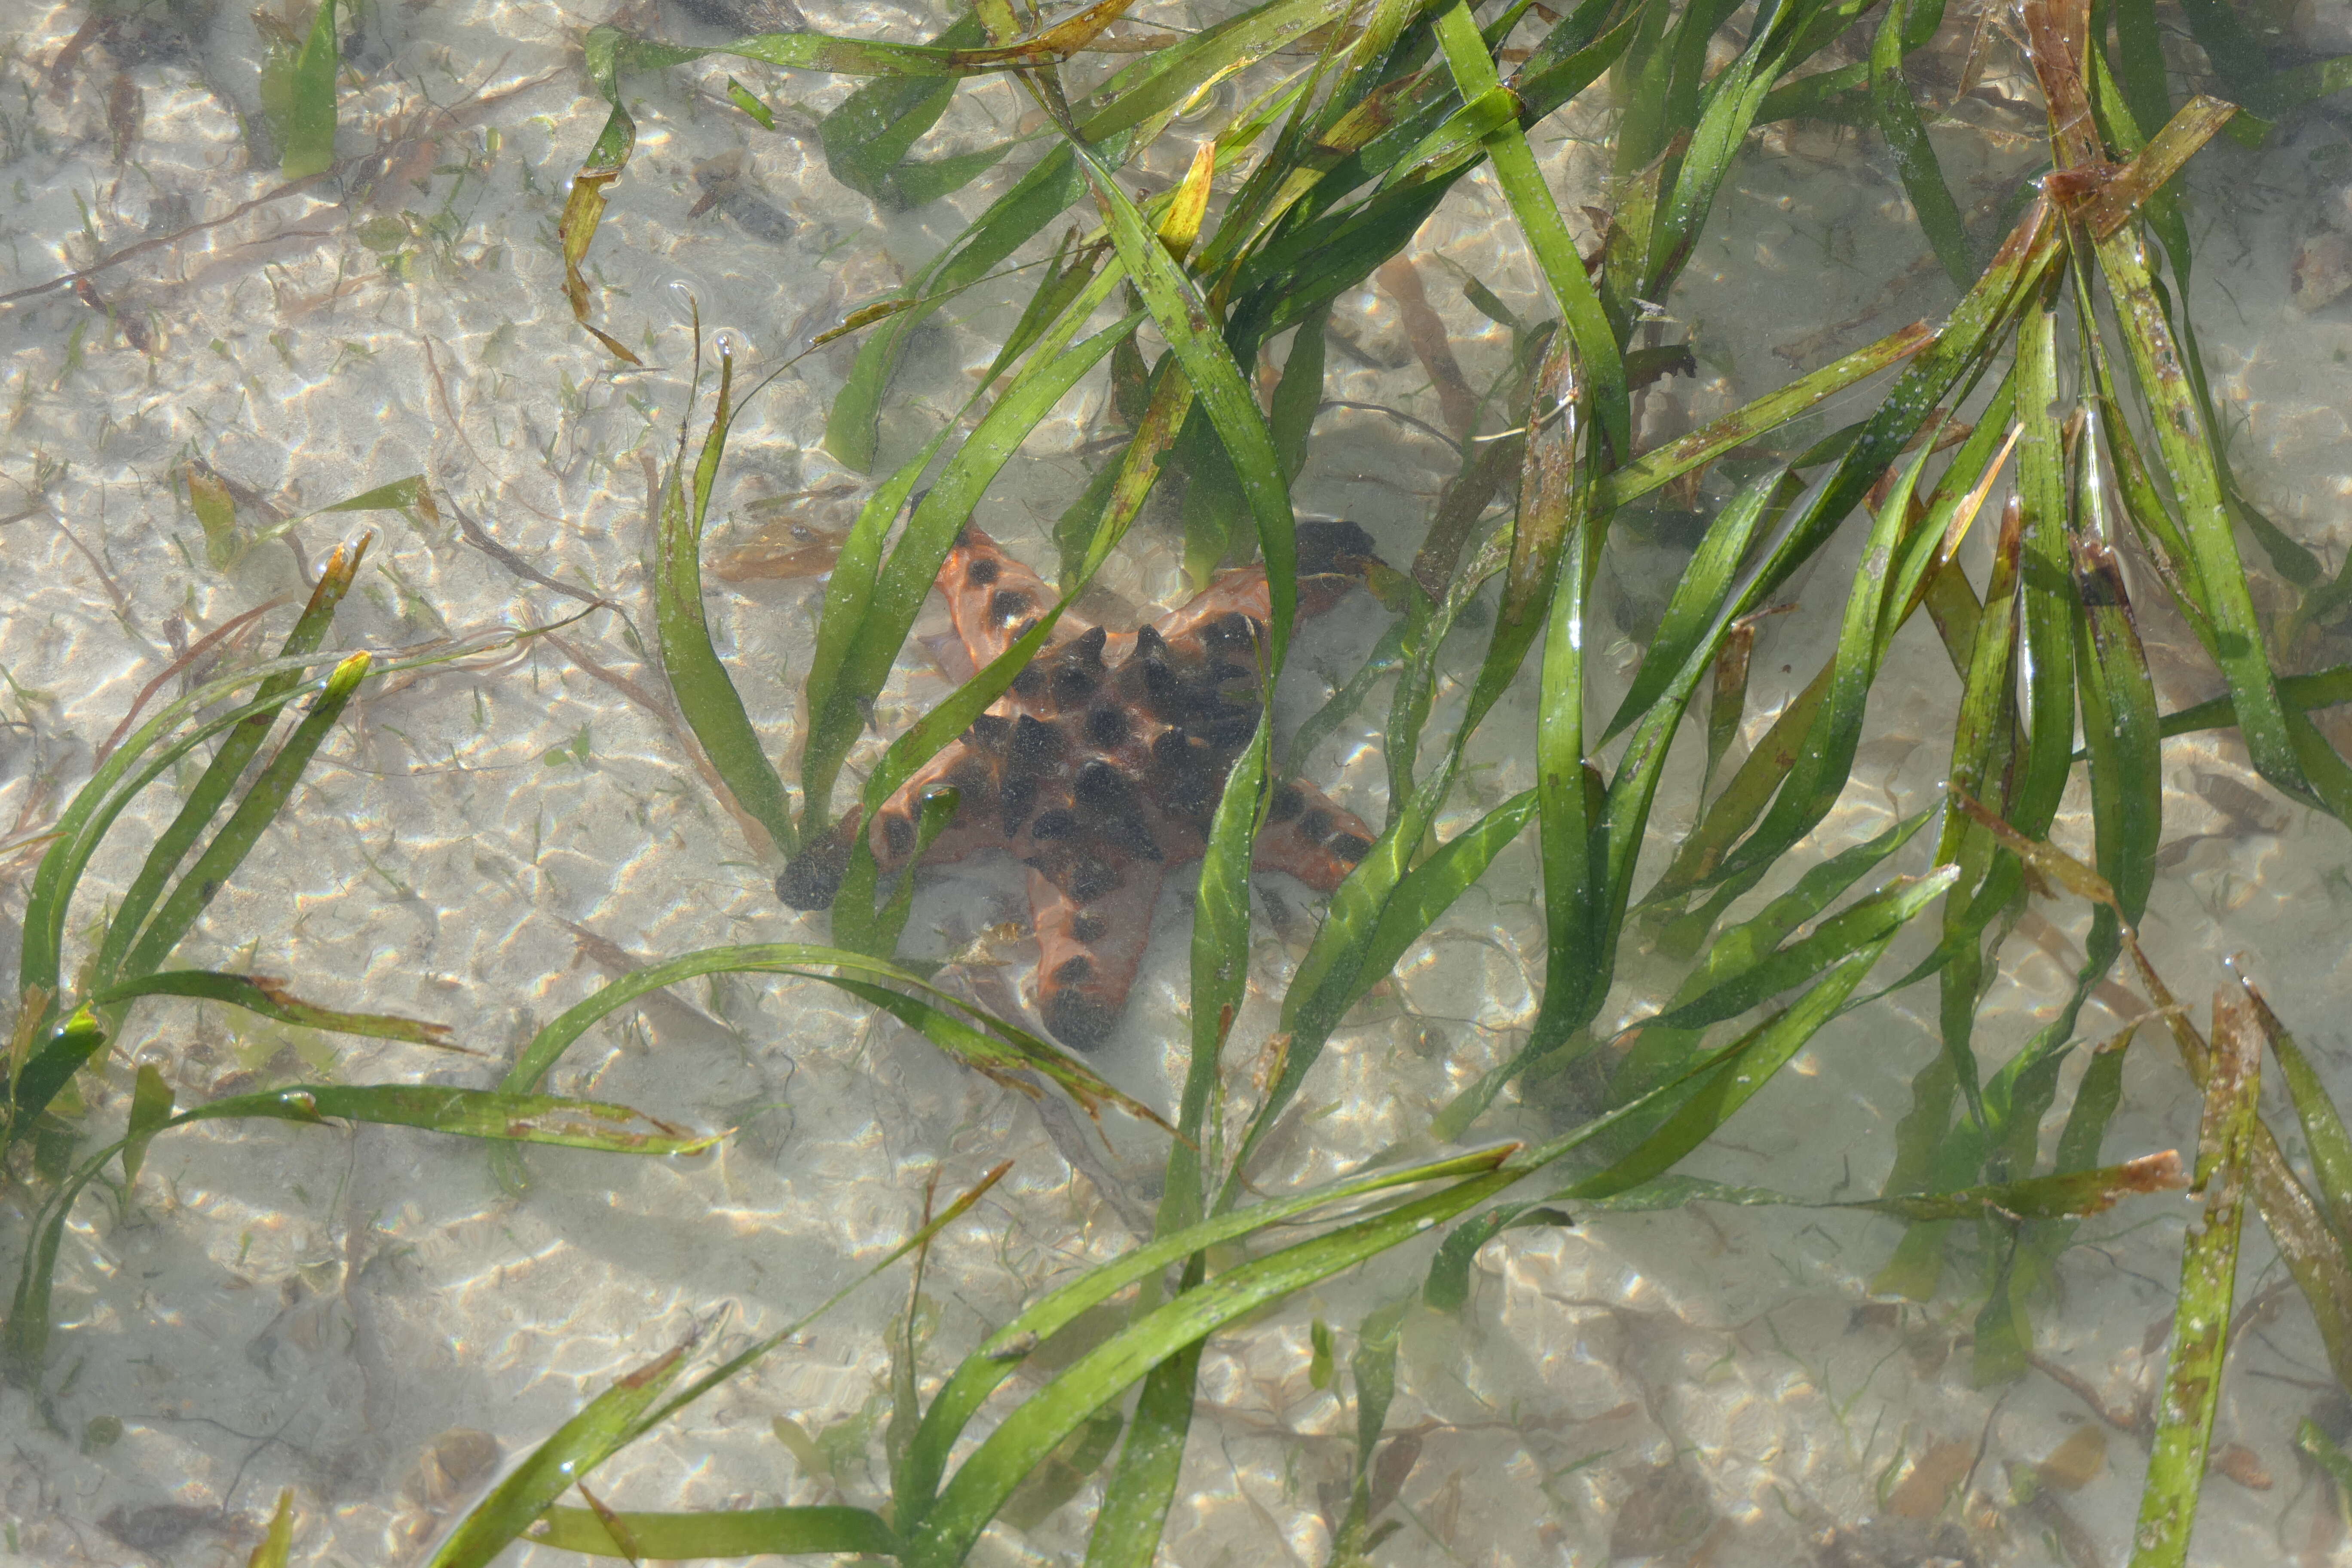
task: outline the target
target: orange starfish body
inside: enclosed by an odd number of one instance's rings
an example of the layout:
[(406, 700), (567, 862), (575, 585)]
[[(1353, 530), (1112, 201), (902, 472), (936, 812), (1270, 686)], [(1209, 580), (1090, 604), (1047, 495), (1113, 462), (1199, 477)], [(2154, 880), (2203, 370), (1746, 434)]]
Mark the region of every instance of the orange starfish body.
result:
[[(1007, 694), (887, 800), (865, 830), (878, 868), (887, 876), (914, 859), (922, 801), (944, 788), (957, 792), (957, 815), (921, 857), (926, 863), (955, 861), (982, 849), (1003, 849), (1025, 864), (1040, 960), (1036, 1003), (1050, 1032), (1081, 1050), (1100, 1046), (1116, 1027), (1145, 949), (1160, 884), (1169, 871), (1200, 857), (1228, 773), (1255, 729), (1264, 698), (1260, 656), (1270, 596), (1263, 566), (1222, 571), (1196, 598), (1133, 633), (1113, 633), (1071, 612)], [(976, 665), (986, 665), (1024, 633), (1053, 595), (1041, 580), (976, 529), (965, 530), (938, 579), (960, 640)], [(1320, 894), (1331, 891), (1369, 848), (1374, 832), (1309, 783), (1295, 780), (1276, 786), (1253, 851), (1255, 867), (1289, 873)], [(1321, 614), (1343, 599), (1370, 552), (1370, 540), (1351, 523), (1300, 524), (1298, 613)], [(836, 894), (860, 817), (853, 811), (831, 837), (806, 849), (778, 879), (779, 897), (796, 910), (826, 908)]]

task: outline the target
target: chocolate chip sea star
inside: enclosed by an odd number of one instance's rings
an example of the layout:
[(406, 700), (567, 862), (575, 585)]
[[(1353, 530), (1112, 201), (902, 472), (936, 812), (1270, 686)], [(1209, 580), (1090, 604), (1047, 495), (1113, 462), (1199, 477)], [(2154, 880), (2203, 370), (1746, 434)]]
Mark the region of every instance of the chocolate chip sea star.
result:
[[(879, 870), (887, 877), (913, 859), (922, 800), (946, 786), (958, 792), (958, 814), (922, 856), (925, 864), (952, 862), (984, 849), (1002, 849), (1025, 865), (1040, 959), (1036, 1005), (1052, 1035), (1080, 1050), (1099, 1047), (1115, 1028), (1138, 971), (1163, 877), (1200, 856), (1228, 773), (1253, 733), (1264, 703), (1259, 650), (1271, 606), (1263, 566), (1221, 571), (1197, 597), (1132, 633), (1113, 633), (1071, 612), (1004, 697), (897, 792), (865, 829)], [(947, 558), (938, 582), (960, 639), (975, 665), (985, 666), (1026, 631), (1053, 595), (1041, 580), (976, 529), (967, 528)], [(1307, 781), (1277, 784), (1253, 852), (1255, 868), (1286, 872), (1320, 894), (1331, 891), (1369, 848), (1373, 830)], [(1306, 522), (1297, 527), (1300, 616), (1329, 611), (1359, 580), (1372, 542), (1354, 523)], [(777, 880), (782, 901), (802, 910), (829, 907), (838, 890), (860, 819), (853, 811), (829, 837), (805, 849)]]

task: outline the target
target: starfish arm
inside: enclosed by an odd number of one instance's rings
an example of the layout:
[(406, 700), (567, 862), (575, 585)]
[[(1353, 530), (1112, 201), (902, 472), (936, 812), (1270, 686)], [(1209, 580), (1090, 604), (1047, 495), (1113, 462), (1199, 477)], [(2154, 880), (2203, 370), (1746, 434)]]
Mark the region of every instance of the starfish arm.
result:
[(908, 864), (918, 842), (923, 796), (942, 786), (956, 787), (961, 798), (958, 816), (933, 843), (924, 858), (927, 862), (947, 863), (1003, 840), (1003, 834), (990, 831), (988, 812), (978, 807), (998, 796), (1000, 764), (968, 735), (950, 742), (892, 795), (868, 823), (861, 806), (852, 805), (824, 839), (806, 846), (787, 866), (776, 883), (780, 898), (789, 908), (810, 911), (831, 907), (848, 868), (856, 835), (863, 826), (879, 875), (887, 878)]
[[(1352, 522), (1302, 522), (1297, 531), (1297, 615), (1304, 619), (1318, 616), (1337, 607), (1364, 578), (1368, 563), (1375, 561), (1370, 537)], [(1263, 564), (1221, 570), (1199, 595), (1155, 623), (1171, 643), (1224, 616), (1237, 612), (1262, 623), (1271, 617), (1271, 597)]]
[(1036, 869), (1029, 873), (1029, 888), (1040, 954), (1037, 1005), (1048, 1030), (1062, 1043), (1081, 1050), (1094, 1049), (1107, 1040), (1118, 1021), (1146, 947), (1164, 868), (1159, 862), (1130, 862), (1112, 890), (1083, 905)]
[[(976, 667), (984, 666), (1004, 652), (1038, 614), (1059, 596), (1034, 572), (1003, 551), (992, 538), (975, 527), (967, 526), (946, 559), (937, 584), (949, 607), (959, 637)], [(1057, 642), (1089, 628), (1089, 623), (1066, 613), (1055, 629)]]
[(1168, 641), (1174, 642), (1228, 614), (1239, 613), (1263, 624), (1271, 615), (1270, 595), (1262, 565), (1222, 570), (1212, 578), (1207, 587), (1185, 604), (1160, 617), (1155, 624)]
[(1363, 857), (1377, 835), (1367, 824), (1335, 803), (1317, 786), (1304, 780), (1294, 780), (1276, 787), (1265, 823), (1254, 846), (1253, 862), (1255, 868), (1276, 870), (1293, 876), (1318, 893), (1330, 893)]
[(1001, 763), (966, 736), (950, 742), (902, 785), (877, 812), (867, 834), (878, 873), (887, 878), (908, 863), (917, 847), (923, 798), (945, 787), (959, 791), (959, 813), (922, 856), (926, 864), (954, 862), (982, 848), (1004, 844), (1004, 836), (990, 826), (985, 805), (996, 797)]

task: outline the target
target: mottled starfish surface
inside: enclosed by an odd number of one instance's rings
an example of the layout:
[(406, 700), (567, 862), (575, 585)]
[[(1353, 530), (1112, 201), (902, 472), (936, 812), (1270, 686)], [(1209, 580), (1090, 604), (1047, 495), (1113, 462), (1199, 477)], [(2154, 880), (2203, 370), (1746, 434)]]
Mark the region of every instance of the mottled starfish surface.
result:
[[(926, 863), (952, 861), (993, 847), (1025, 864), (1040, 960), (1036, 1003), (1048, 1029), (1064, 1043), (1085, 1050), (1101, 1045), (1118, 1022), (1141, 959), (1163, 877), (1203, 854), (1210, 823), (1229, 771), (1255, 731), (1264, 700), (1260, 658), (1270, 595), (1263, 566), (1222, 571), (1198, 596), (1133, 633), (1112, 633), (1071, 611), (1000, 701), (898, 790), (865, 828), (878, 868), (887, 876), (914, 858), (922, 801), (944, 787), (957, 791), (957, 815), (921, 857)], [(976, 529), (967, 529), (950, 553), (938, 583), (964, 649), (982, 667), (1025, 632), (1053, 595), (1041, 580)], [(1331, 891), (1369, 848), (1373, 831), (1307, 781), (1278, 784), (1253, 851), (1256, 868), (1287, 872), (1320, 894)], [(1298, 525), (1299, 615), (1327, 612), (1345, 597), (1370, 553), (1370, 540), (1351, 522)], [(777, 880), (780, 898), (795, 910), (826, 908), (836, 895), (860, 818), (853, 812), (830, 839), (807, 848)]]

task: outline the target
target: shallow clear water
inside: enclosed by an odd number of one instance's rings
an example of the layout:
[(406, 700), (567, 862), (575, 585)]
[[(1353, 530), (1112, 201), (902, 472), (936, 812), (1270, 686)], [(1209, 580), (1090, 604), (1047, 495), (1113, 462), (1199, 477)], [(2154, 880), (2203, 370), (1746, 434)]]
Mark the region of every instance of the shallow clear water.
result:
[[(338, 635), (350, 646), (391, 647), (546, 623), (588, 609), (484, 550), (611, 601), (558, 634), (373, 689), (182, 953), (187, 963), (289, 976), (306, 999), (449, 1022), (469, 1055), (257, 1026), (197, 1005), (152, 1005), (86, 1079), (93, 1127), (119, 1123), (134, 1067), (152, 1063), (189, 1102), (298, 1078), (486, 1085), (538, 1027), (618, 967), (721, 942), (824, 939), (823, 922), (778, 907), (772, 873), (696, 775), (671, 722), (638, 693), (650, 476), (671, 457), (693, 355), (684, 302), (766, 371), (897, 283), (1000, 187), (885, 215), (828, 177), (811, 127), (849, 82), (732, 62), (630, 78), (636, 159), (601, 233), (593, 316), (646, 367), (615, 364), (572, 324), (554, 234), (566, 186), (605, 107), (583, 89), (579, 34), (601, 18), (530, 4), (403, 5), (367, 10), (351, 52), (341, 179), (281, 193), (275, 165), (249, 155), (259, 34), (233, 7), (187, 29), (143, 20), (59, 63), (80, 8), (6, 0), (0, 68), (0, 828), (37, 829), (88, 775), (100, 743), (152, 680), (168, 698), (226, 650), (175, 661), (234, 616), (298, 590), (339, 538), (375, 531)], [(510, 1461), (591, 1394), (689, 1334), (769, 1332), (813, 1307), (916, 1223), (927, 1180), (957, 1191), (1002, 1158), (1011, 1175), (934, 1250), (916, 1319), (931, 1377), (1042, 1289), (1126, 1248), (1149, 1218), (1163, 1144), (1131, 1123), (1084, 1125), (951, 1064), (813, 982), (721, 981), (591, 1032), (551, 1087), (734, 1131), (713, 1153), (670, 1163), (540, 1151), (527, 1194), (500, 1187), (481, 1148), (384, 1129), (193, 1128), (159, 1142), (129, 1199), (95, 1192), (75, 1211), (45, 1405), (1, 1393), (0, 1515), (32, 1562), (240, 1561), (280, 1487), (293, 1487), (298, 1562), (395, 1563), (423, 1546)], [(1866, 1286), (1897, 1234), (1891, 1222), (1794, 1209), (1591, 1215), (1574, 1230), (1518, 1232), (1489, 1247), (1462, 1320), (1411, 1314), (1390, 1427), (1420, 1444), (1383, 1562), (1910, 1563), (1948, 1550), (1906, 1463), (2006, 1501), (2011, 1467), (2031, 1466), (2085, 1428), (2077, 1394), (2037, 1374), (1979, 1393), (1968, 1381), (1970, 1303), (1871, 1306)], [(1784, 127), (1749, 147), (1674, 300), (1700, 373), (1644, 404), (1653, 439), (1741, 402), (1920, 315), (1950, 306), (1880, 146), (1851, 132)], [(2219, 144), (2200, 166), (2194, 310), (2257, 500), (2332, 566), (2348, 540), (2350, 301), (2305, 314), (2288, 301), (2287, 268), (2349, 136), (2324, 114), (2260, 153)], [(1265, 1166), (1269, 1187), (1325, 1178), (1420, 1134), (1430, 1113), (1524, 1038), (1544, 943), (1525, 845), (1420, 942), (1334, 1041)], [(2179, 847), (2146, 926), (2156, 961), (2187, 998), (2239, 949), (2340, 1091), (2343, 828), (2253, 788), (2242, 752), (2211, 736), (2166, 750), (2168, 834)], [(1423, 1255), (1347, 1278), (1213, 1342), (1168, 1561), (1319, 1563), (1354, 1416), (1311, 1376), (1310, 1323), (1347, 1331), (1412, 1285)], [(601, 1473), (618, 1507), (733, 1507), (879, 1497), (893, 1276)], [(1830, 1029), (1685, 1170), (1827, 1198), (1874, 1193), (1911, 1077), (1937, 1048), (1933, 1002), (1906, 992)], [(1383, 408), (1441, 418), (1392, 296), (1343, 297), (1300, 510), (1360, 521), (1398, 561), (1408, 559), (1452, 456)], [(2339, 1562), (2330, 1505), (2290, 1439), (2326, 1373), (2307, 1314), (2291, 1295), (2242, 1342), (2217, 1439), (2244, 1449), (2238, 1479), (2209, 1485), (2195, 1560)], [(2186, 1205), (2148, 1198), (2084, 1224), (2038, 1351), (2127, 1407), (2161, 1369)], [(786, 368), (743, 412), (718, 504), (735, 521), (714, 540), (726, 558), (767, 519), (844, 524), (866, 493), (819, 448), (849, 344)], [(1845, 802), (1814, 847), (1834, 850), (1927, 806), (1957, 683), (1925, 626), (1900, 642)], [(1465, 180), (1410, 257), (1473, 385), (1501, 369), (1507, 334), (1474, 310), (1456, 279), (1472, 275), (1528, 314), (1544, 309), (1507, 205), (1485, 175)], [(777, 754), (793, 745), (816, 579), (713, 581), (720, 652)], [(1017, 1007), (1033, 978), (1019, 880), (975, 863), (929, 881), (908, 948)], [(2037, 1509), (1967, 1510), (1976, 1560), (2120, 1563), (2144, 1468), (2127, 1435), (2080, 1489)], [(884, 420), (886, 458), (913, 450), (984, 369), (1017, 311), (1022, 278), (940, 318)], [(1122, 1033), (1099, 1059), (1124, 1088), (1167, 1105), (1184, 1032), (1186, 878), (1172, 879)], [(982, 505), (979, 520), (1039, 562), (1099, 428), (1100, 376), (1053, 417)], [(2031, 159), (2036, 106), (1993, 71), (1937, 143), (1964, 206), (1998, 198)], [(2004, 948), (1985, 1048), (2006, 1054), (2047, 1016), (2071, 974), (2084, 919), (2052, 903)], [(1310, 931), (1311, 900), (1267, 878), (1236, 1060), (1258, 1050)], [(2196, 1106), (2176, 1066), (2152, 1044), (2128, 1072), (2109, 1158), (2193, 1144)], [(1277, 713), (1295, 724), (1369, 647), (1381, 622), (1358, 603), (1304, 633)], [(1780, 616), (1759, 645), (1750, 739), (1819, 662), (1834, 614)], [(1537, 144), (1565, 207), (1601, 201), (1610, 115), (1597, 92)], [(1530, 779), (1527, 693), (1487, 724), (1447, 831)], [(1344, 731), (1309, 770), (1360, 814), (1381, 808), (1385, 773), (1369, 721)], [(981, 1548), (985, 1562), (1075, 1561), (1096, 1491), (1028, 1529), (1001, 1523)], [(188, 464), (229, 485), (247, 524), (285, 531), (217, 565), (189, 502)], [(1169, 534), (1142, 530), (1104, 584), (1131, 612), (1183, 594)], [(950, 687), (912, 643), (853, 768)], [(1003, 83), (960, 93), (935, 144), (985, 144), (1025, 108)], [(353, 492), (422, 473), (439, 516), (309, 514)], [(809, 6), (813, 26), (911, 38), (940, 25), (927, 10)], [(1604, 600), (1635, 627), (1668, 558), (1625, 552)], [(95, 866), (79, 921), (120, 888), (144, 836), (128, 830)], [(2209, 694), (2203, 675), (2148, 632), (2166, 707)], [(1678, 977), (1635, 959), (1608, 1018), (1639, 1016)], [(0, 852), (0, 917), (13, 937), (35, 848)], [(1688, 820), (1696, 750), (1668, 783), (1657, 839)], [(730, 70), (779, 108), (770, 134), (726, 104)], [(1171, 184), (1190, 157), (1181, 130), (1152, 150), (1147, 183)], [(1801, 584), (1809, 610), (1841, 598), (1848, 553)], [(2242, 1300), (2283, 1279), (2251, 1226)], [(709, 21), (633, 11), (633, 24), (687, 38), (721, 36)], [(1543, 1130), (1549, 1112), (1509, 1107), (1482, 1137)], [(823, 1466), (796, 1460), (773, 1424), (820, 1435)], [(107, 256), (89, 289), (22, 292)], [(167, 786), (142, 804), (152, 832), (175, 803)], [(1121, 31), (1188, 21), (1146, 6)]]

